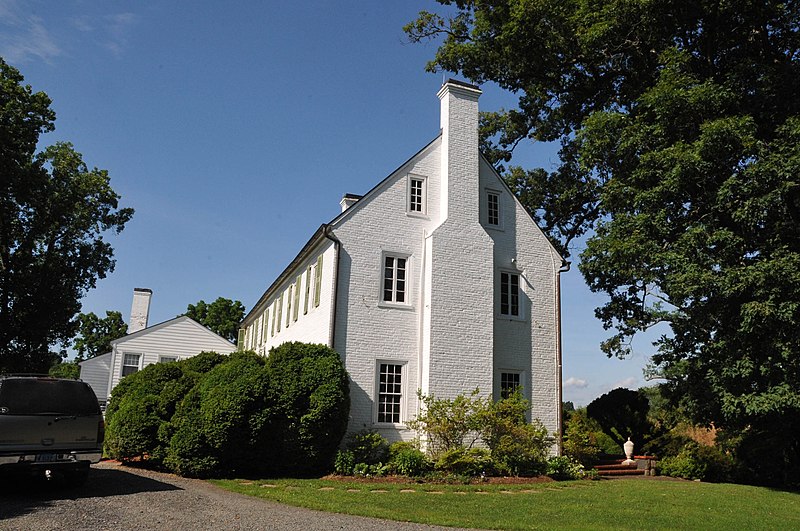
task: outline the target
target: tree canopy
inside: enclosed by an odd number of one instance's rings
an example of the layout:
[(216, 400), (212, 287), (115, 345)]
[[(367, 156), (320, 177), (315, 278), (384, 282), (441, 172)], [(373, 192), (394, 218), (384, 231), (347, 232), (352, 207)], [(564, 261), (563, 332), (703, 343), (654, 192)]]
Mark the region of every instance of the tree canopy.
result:
[[(477, 83), (494, 82), (518, 96), (518, 108), (482, 114), (482, 149), (564, 253), (577, 236), (588, 236), (579, 267), (591, 290), (607, 295), (607, 302), (595, 314), (613, 334), (601, 347), (606, 354), (624, 357), (630, 353), (630, 338), (662, 321), (672, 329), (658, 340), (653, 370), (666, 379), (674, 402), (683, 405), (696, 422), (708, 422), (749, 435), (768, 433), (779, 441), (780, 463), (800, 465), (800, 228), (800, 4), (780, 1), (678, 2), (671, 0), (440, 0), (442, 14), (424, 12), (405, 28), (412, 41), (442, 37), (441, 45), (427, 68), (461, 73)], [(553, 170), (505, 167), (518, 143), (559, 140), (562, 145), (560, 166)]]
[(101, 318), (92, 312), (88, 313), (81, 313), (78, 317), (79, 324), (78, 333), (73, 342), (73, 346), (77, 352), (76, 358), (78, 362), (112, 351), (111, 342), (127, 334), (128, 325), (123, 321), (121, 312), (115, 311), (106, 311), (106, 318)]
[(80, 300), (99, 278), (103, 278), (114, 269), (113, 248), (103, 237), (108, 233), (119, 233), (134, 213), (131, 208), (118, 208), (119, 197), (111, 187), (108, 172), (95, 168), (90, 170), (70, 143), (60, 142), (36, 152), (40, 136), (54, 129), (55, 113), (50, 107), (51, 101), (45, 93), (32, 91), (18, 70), (0, 59), (0, 211), (0, 372), (46, 372), (57, 356), (50, 351), (54, 345), (66, 345), (74, 335), (78, 325), (75, 317), (81, 307)]
[(202, 324), (224, 338), (232, 342), (236, 341), (238, 332), (239, 324), (243, 319), (245, 314), (245, 308), (239, 300), (235, 301), (221, 297), (218, 297), (214, 302), (210, 303), (201, 300), (195, 304), (189, 304), (185, 315)]

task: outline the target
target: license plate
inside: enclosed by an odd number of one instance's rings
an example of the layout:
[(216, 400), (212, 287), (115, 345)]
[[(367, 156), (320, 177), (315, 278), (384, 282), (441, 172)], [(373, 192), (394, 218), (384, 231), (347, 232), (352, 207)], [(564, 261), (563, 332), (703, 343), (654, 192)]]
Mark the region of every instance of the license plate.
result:
[(34, 462), (54, 462), (59, 460), (59, 454), (46, 453), (44, 454), (37, 454)]

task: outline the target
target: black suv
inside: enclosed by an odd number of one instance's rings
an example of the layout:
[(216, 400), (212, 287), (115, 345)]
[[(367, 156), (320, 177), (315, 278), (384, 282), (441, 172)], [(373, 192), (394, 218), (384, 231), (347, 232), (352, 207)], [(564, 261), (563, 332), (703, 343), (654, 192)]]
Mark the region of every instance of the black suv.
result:
[(104, 434), (104, 421), (95, 395), (90, 386), (83, 381), (36, 376), (0, 376), (0, 472), (22, 473), (45, 476), (49, 479), (60, 474), (72, 484), (82, 484), (87, 479), (90, 463), (97, 463), (101, 459)]

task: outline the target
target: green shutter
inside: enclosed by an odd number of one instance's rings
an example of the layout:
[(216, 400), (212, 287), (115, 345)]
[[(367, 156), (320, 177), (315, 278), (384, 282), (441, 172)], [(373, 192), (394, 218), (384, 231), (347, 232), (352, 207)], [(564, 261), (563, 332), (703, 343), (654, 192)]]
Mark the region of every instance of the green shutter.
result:
[(277, 327), (277, 332), (280, 332), (281, 328), (281, 323), (283, 308), (283, 303), (284, 293), (282, 292), (279, 298), (278, 303), (278, 307), (277, 312), (278, 310)]
[(271, 332), (271, 336), (274, 336), (275, 332), (275, 325), (277, 317), (277, 308), (275, 308), (275, 302), (273, 302), (273, 309), (272, 313), (273, 317), (272, 316)]
[(245, 329), (241, 328), (238, 331), (238, 333), (237, 350), (240, 351), (244, 350), (245, 335), (246, 333)]
[(266, 343), (268, 338), (268, 333), (267, 333), (269, 322), (269, 308), (266, 308), (262, 316), (262, 322), (263, 320), (262, 329), (262, 343)]
[(286, 318), (286, 325), (287, 329), (290, 326), (292, 310), (293, 302), (293, 295), (294, 285), (290, 285), (288, 289), (287, 301)]
[(296, 279), (294, 298), (294, 305), (293, 320), (297, 321), (299, 316), (300, 298), (300, 294), (302, 279), (302, 275), (299, 275)]
[(304, 315), (308, 313), (308, 308), (310, 295), (311, 279), (311, 269), (313, 268), (308, 264), (306, 272), (306, 279), (304, 301)]
[(315, 284), (314, 303), (314, 307), (318, 307), (320, 303), (320, 299), (322, 278), (323, 255), (320, 255), (317, 260), (317, 264)]

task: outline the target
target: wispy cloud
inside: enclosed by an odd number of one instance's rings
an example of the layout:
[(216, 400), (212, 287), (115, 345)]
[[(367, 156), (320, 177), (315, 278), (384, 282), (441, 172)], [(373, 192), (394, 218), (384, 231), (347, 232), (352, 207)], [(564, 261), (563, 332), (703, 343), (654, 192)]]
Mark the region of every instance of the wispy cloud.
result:
[(571, 377), (563, 382), (564, 387), (586, 388), (588, 386), (588, 382), (586, 380), (573, 377)]
[(10, 0), (0, 0), (0, 56), (4, 57), (6, 61), (15, 64), (20, 64), (39, 59), (49, 63), (63, 53), (41, 18), (37, 16), (23, 14), (17, 2)]
[(119, 56), (123, 52), (127, 45), (131, 28), (138, 22), (139, 18), (135, 13), (126, 12), (108, 15), (103, 16), (101, 21), (106, 33), (106, 37), (102, 44), (115, 55)]

